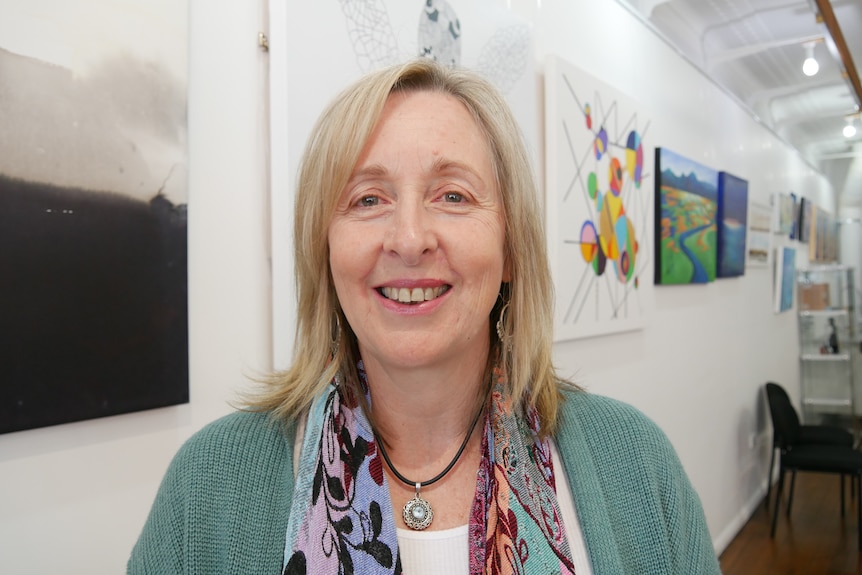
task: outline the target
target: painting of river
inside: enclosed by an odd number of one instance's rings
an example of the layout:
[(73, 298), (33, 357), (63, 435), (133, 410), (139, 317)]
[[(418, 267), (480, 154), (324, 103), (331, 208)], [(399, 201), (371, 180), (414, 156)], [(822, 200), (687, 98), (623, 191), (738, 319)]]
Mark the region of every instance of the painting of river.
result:
[(718, 210), (717, 277), (721, 278), (736, 277), (744, 274), (745, 266), (748, 201), (748, 182), (727, 172), (720, 172), (718, 183)]
[(717, 267), (717, 242), (718, 172), (665, 148), (656, 148), (655, 160), (657, 173), (655, 200), (656, 235), (659, 239), (656, 243), (655, 283), (659, 285), (705, 283), (715, 280)]

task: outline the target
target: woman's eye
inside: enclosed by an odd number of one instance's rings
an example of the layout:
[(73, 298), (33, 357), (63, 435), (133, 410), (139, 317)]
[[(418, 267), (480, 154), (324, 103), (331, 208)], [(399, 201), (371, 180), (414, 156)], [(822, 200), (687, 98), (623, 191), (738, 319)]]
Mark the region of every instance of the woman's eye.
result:
[(443, 195), (443, 201), (450, 203), (460, 203), (464, 201), (464, 195), (454, 192), (448, 192)]
[(375, 206), (379, 204), (379, 199), (377, 196), (373, 196), (369, 195), (370, 196), (365, 196), (359, 199), (356, 205), (360, 207), (371, 207)]

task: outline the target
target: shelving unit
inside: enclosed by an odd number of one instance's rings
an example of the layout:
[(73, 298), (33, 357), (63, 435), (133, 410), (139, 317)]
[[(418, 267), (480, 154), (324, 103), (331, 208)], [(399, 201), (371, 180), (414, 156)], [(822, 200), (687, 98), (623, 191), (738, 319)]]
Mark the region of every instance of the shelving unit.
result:
[(823, 265), (797, 271), (797, 288), (799, 307), (800, 365), (801, 399), (803, 418), (806, 423), (841, 422), (854, 428), (858, 408), (862, 403), (857, 397), (858, 391), (854, 377), (854, 365), (857, 360), (859, 344), (855, 331), (855, 294), (853, 269), (847, 266), (833, 265)]

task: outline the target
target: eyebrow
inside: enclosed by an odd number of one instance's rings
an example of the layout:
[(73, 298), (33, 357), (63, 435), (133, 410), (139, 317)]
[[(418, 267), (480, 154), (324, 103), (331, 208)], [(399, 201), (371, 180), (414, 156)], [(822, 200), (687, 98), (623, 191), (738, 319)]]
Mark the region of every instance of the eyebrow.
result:
[[(479, 174), (467, 164), (446, 158), (440, 157), (431, 166), (431, 173), (439, 173), (452, 170), (464, 171), (479, 177)], [(351, 180), (363, 176), (387, 176), (390, 172), (386, 167), (379, 163), (375, 163), (361, 168), (351, 175)]]
[(380, 177), (388, 174), (389, 172), (382, 164), (373, 164), (363, 167), (362, 169), (358, 170), (351, 174), (349, 181), (353, 181), (358, 178), (368, 176)]
[(478, 172), (466, 164), (453, 160), (441, 157), (436, 160), (435, 161), (432, 166), (432, 172), (437, 174), (452, 170), (465, 172), (482, 181), (482, 179)]

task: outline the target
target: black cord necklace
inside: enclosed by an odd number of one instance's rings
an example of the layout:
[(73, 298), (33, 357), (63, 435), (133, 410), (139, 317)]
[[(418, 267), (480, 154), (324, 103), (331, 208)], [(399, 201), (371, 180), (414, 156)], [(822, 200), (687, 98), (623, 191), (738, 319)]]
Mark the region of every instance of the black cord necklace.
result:
[(393, 465), (379, 437), (375, 432), (375, 438), (381, 454), (393, 474), (402, 482), (415, 487), (415, 493), (414, 498), (410, 500), (404, 505), (402, 514), (405, 524), (413, 530), (424, 530), (430, 525), (433, 519), (433, 511), (429, 502), (420, 496), (420, 488), (428, 486), (442, 479), (454, 466), (461, 456), (484, 409), (484, 401), (474, 419), (457, 453), (443, 471), (431, 479), (423, 482), (412, 481), (403, 476)]

